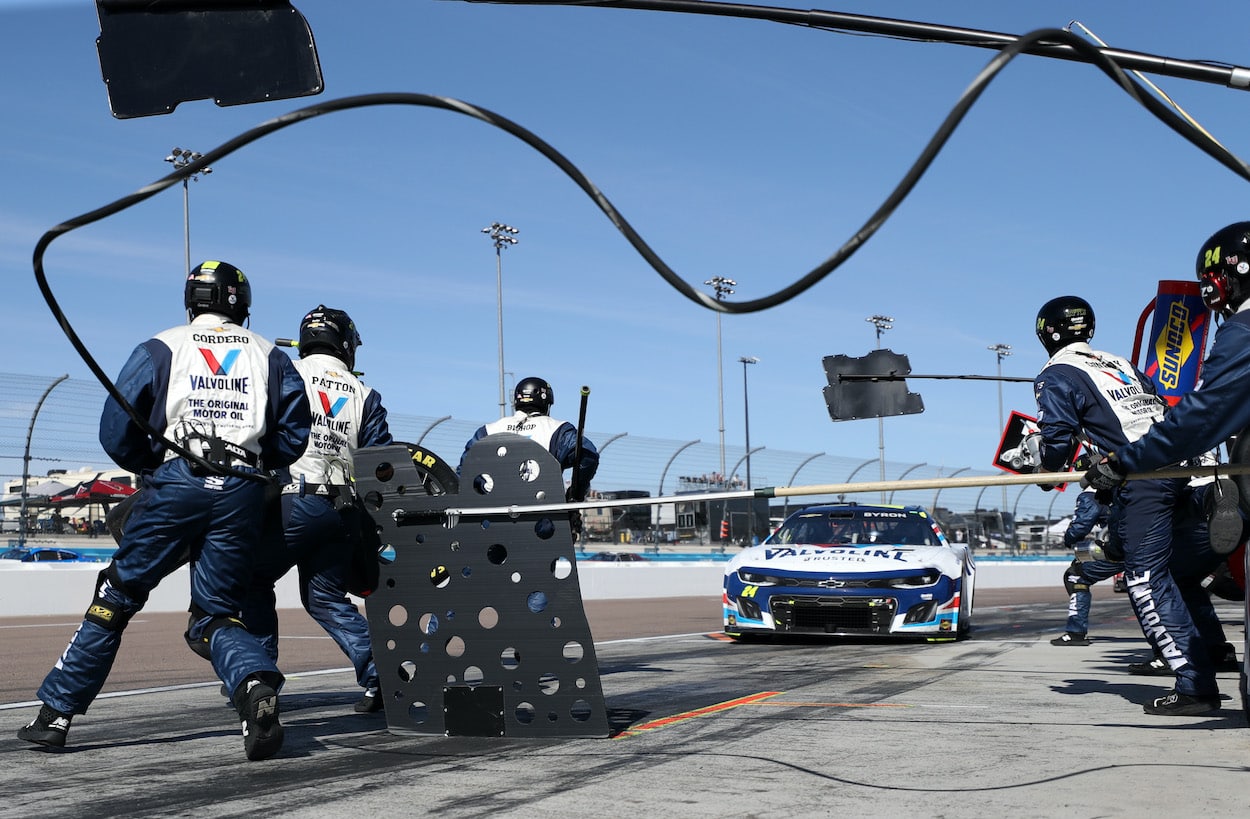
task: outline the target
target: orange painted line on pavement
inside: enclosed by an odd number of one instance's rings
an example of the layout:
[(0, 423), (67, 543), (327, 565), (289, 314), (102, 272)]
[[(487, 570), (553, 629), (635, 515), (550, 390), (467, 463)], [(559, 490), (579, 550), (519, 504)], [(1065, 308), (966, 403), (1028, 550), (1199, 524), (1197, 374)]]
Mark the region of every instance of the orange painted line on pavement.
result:
[(611, 738), (620, 739), (636, 735), (643, 732), (653, 730), (689, 720), (698, 717), (722, 712), (740, 706), (756, 703), (768, 698), (776, 696), (783, 692), (768, 691), (759, 693), (648, 722), (623, 731)]

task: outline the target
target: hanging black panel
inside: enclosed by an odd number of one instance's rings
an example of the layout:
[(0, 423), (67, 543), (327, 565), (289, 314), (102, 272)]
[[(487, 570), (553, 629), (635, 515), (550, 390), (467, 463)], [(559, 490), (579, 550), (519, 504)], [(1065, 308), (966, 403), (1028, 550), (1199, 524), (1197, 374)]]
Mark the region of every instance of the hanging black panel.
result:
[(111, 110), (117, 119), (171, 113), (180, 102), (211, 98), (221, 107), (317, 94), (323, 90), (323, 81), (311, 30), (301, 13), (282, 0), (96, 0), (101, 32), (97, 44), (102, 76), (107, 87)]

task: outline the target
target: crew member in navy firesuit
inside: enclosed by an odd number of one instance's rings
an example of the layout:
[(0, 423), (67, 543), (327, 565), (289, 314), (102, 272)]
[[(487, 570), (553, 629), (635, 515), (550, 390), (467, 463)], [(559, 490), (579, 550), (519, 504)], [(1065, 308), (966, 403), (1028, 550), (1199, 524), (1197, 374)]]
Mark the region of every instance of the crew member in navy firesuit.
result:
[[(1217, 671), (1237, 670), (1236, 653), (1227, 638), (1207, 588), (1225, 566), (1225, 558), (1211, 549), (1204, 502), (1211, 478), (1191, 480), (1174, 511), (1172, 556), (1169, 564), (1179, 592)], [(1088, 617), (1092, 599), (1091, 586), (1124, 571), (1123, 550), (1115, 531), (1119, 524), (1109, 507), (1098, 500), (1098, 493), (1088, 489), (1079, 495), (1073, 520), (1064, 536), (1065, 545), (1072, 547), (1085, 538), (1098, 526), (1105, 526), (1106, 536), (1089, 553), (1102, 556), (1083, 560), (1079, 555), (1064, 572), (1064, 585), (1069, 594), (1069, 614), (1064, 635), (1051, 640), (1052, 644), (1062, 646), (1087, 645)], [(1130, 674), (1173, 676), (1173, 671), (1160, 655), (1149, 661), (1129, 663)]]
[[(1219, 446), (1234, 436), (1246, 436), (1250, 422), (1250, 222), (1237, 222), (1220, 229), (1205, 241), (1198, 252), (1195, 268), (1203, 300), (1222, 320), (1203, 366), (1201, 382), (1195, 390), (1185, 394), (1160, 423), (1138, 441), (1116, 448), (1086, 473), (1085, 481), (1094, 487), (1119, 487), (1127, 474), (1155, 469)], [(1220, 498), (1237, 497), (1236, 485), (1222, 478), (1213, 485), (1220, 488)], [(1215, 515), (1211, 526), (1220, 526), (1219, 519), (1232, 515)], [(1243, 689), (1243, 699), (1250, 695)]]
[[(469, 450), (476, 442), (490, 434), (510, 433), (529, 438), (546, 447), (559, 463), (562, 469), (573, 469), (574, 478), (566, 492), (566, 501), (584, 501), (599, 464), (599, 453), (591, 441), (583, 436), (580, 467), (576, 469), (578, 432), (574, 424), (549, 417), (549, 411), (554, 402), (554, 391), (548, 382), (540, 378), (528, 377), (518, 382), (514, 390), (514, 414), (480, 427), (466, 444), (461, 460), (461, 467)], [(580, 513), (572, 512), (570, 518), (575, 536), (580, 532)]]
[[(1124, 564), (1107, 560), (1082, 560), (1078, 557), (1065, 569), (1063, 581), (1069, 597), (1068, 614), (1064, 634), (1049, 641), (1055, 646), (1088, 646), (1088, 616), (1092, 600), (1091, 585), (1120, 573)], [(1063, 536), (1063, 545), (1070, 550), (1089, 537), (1096, 527), (1107, 527), (1110, 508), (1099, 502), (1094, 491), (1086, 490), (1078, 494), (1073, 516)]]
[(249, 631), (258, 636), (276, 662), (278, 654), (278, 623), (273, 585), (293, 566), (298, 566), (300, 597), (305, 610), (335, 641), (351, 661), (364, 694), (354, 707), (359, 714), (383, 709), (367, 620), (346, 594), (354, 544), (359, 535), (363, 512), (354, 501), (354, 454), (357, 448), (392, 444), (387, 412), (378, 392), (362, 383), (353, 372), (357, 347), (363, 342), (348, 313), (320, 305), (302, 318), (298, 340), (299, 359), (295, 365), (305, 384), (314, 416), (309, 448), (291, 467), (281, 495), (281, 532), (269, 532), (242, 611)]
[(187, 560), (191, 559), (189, 645), (208, 659), (237, 704), (247, 759), (264, 759), (278, 752), (284, 739), (277, 694), (285, 678), (239, 618), (241, 599), (250, 574), (264, 507), (265, 482), (228, 473), (256, 473), (295, 462), (308, 444), (311, 416), (303, 384), (288, 356), (240, 324), (250, 315), (251, 287), (242, 271), (224, 262), (206, 261), (187, 274), (184, 298), (190, 323), (163, 331), (134, 350), (117, 379), (117, 391), (158, 433), (223, 470), (211, 470), (182, 456), (140, 428), (111, 396), (105, 403), (98, 434), (103, 448), (119, 466), (142, 475), (143, 485), (113, 559), (100, 574), (94, 597), (77, 631), (37, 692), (43, 704), (37, 717), (18, 731), (19, 738), (51, 747), (64, 747), (72, 716), (86, 712), (106, 681), (128, 621), (142, 609), (153, 587)]
[[(1042, 471), (1062, 471), (1070, 462), (1081, 439), (1100, 454), (1118, 450), (1140, 437), (1164, 417), (1165, 402), (1157, 396), (1153, 383), (1122, 357), (1091, 349), (1088, 341), (1094, 335), (1095, 314), (1085, 299), (1068, 295), (1048, 301), (1038, 312), (1035, 331), (1051, 358), (1035, 380)], [(1185, 487), (1185, 479), (1152, 479), (1129, 482), (1117, 488), (1111, 505), (1118, 506), (1117, 536), (1123, 544), (1126, 580), (1134, 612), (1149, 642), (1167, 661), (1176, 674), (1175, 689), (1143, 706), (1146, 713), (1164, 715), (1196, 715), (1219, 709), (1220, 700), (1214, 669), (1171, 573), (1173, 511)]]

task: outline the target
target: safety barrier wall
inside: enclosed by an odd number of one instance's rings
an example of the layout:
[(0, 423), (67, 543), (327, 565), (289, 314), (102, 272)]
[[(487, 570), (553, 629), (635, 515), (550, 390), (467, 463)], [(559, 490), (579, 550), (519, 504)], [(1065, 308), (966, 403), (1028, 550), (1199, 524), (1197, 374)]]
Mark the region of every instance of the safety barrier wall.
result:
[[(605, 563), (586, 562), (578, 564), (583, 600), (593, 600), (720, 596), (724, 563)], [(89, 604), (96, 577), (104, 564), (31, 565), (14, 562), (0, 568), (0, 618), (42, 615), (81, 615)], [(1052, 561), (1027, 561), (993, 562), (984, 561), (978, 564), (977, 588), (1014, 588), (1056, 586), (1060, 584), (1063, 564)], [(187, 611), (189, 600), (188, 570), (184, 567), (165, 580), (152, 592), (145, 610), (156, 612)], [(298, 609), (301, 605), (293, 571), (280, 581), (276, 589), (279, 609)]]

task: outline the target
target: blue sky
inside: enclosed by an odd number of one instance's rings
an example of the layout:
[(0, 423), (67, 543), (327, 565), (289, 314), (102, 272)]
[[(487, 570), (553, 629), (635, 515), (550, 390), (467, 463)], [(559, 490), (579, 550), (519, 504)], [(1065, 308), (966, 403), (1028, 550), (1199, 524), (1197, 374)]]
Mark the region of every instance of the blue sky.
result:
[[(693, 285), (720, 274), (738, 281), (736, 299), (759, 298), (793, 281), (835, 251), (886, 197), (993, 51), (832, 33), (755, 21), (599, 8), (498, 6), (424, 0), (294, 0), (314, 30), (327, 90), (320, 96), (229, 108), (186, 102), (168, 117), (112, 118), (94, 46), (99, 27), (92, 2), (0, 2), (0, 248), (9, 372), (89, 377), (36, 290), (30, 259), (38, 236), (63, 220), (100, 207), (165, 175), (173, 145), (205, 152), (268, 119), (323, 100), (388, 90), (460, 98), (512, 118), (558, 148), (590, 177), (669, 265)], [(716, 317), (665, 284), (564, 174), (515, 138), (464, 116), (430, 108), (388, 107), (335, 114), (283, 130), (224, 159), (190, 188), (192, 257), (230, 260), (248, 274), (254, 287), (253, 327), (267, 336), (292, 336), (304, 311), (320, 302), (351, 312), (366, 340), (357, 363), (395, 412), (488, 421), (498, 414), (495, 254), (481, 229), (496, 220), (518, 226), (520, 243), (503, 255), (505, 349), (508, 380), (536, 373), (556, 385), (556, 413), (575, 418), (578, 386), (592, 386), (588, 429), (658, 438), (717, 441)], [(759, 357), (749, 374), (752, 446), (870, 458), (878, 452), (875, 421), (831, 423), (821, 393), (827, 354), (865, 355), (876, 343), (870, 314), (894, 317), (882, 345), (909, 356), (916, 374), (994, 374), (993, 343), (1012, 344), (1004, 375), (1033, 377), (1046, 358), (1031, 329), (1038, 305), (1065, 292), (1086, 296), (1098, 314), (1097, 346), (1128, 354), (1139, 315), (1162, 279), (1190, 279), (1197, 247), (1214, 229), (1247, 217), (1245, 183), (1157, 122), (1091, 66), (1025, 56), (993, 82), (914, 192), (870, 242), (823, 282), (787, 304), (760, 313), (723, 316), (725, 436), (736, 447), (744, 439), (741, 356)], [(107, 373), (116, 373), (135, 343), (182, 319), (183, 218), (181, 189), (176, 186), (126, 212), (58, 239), (45, 259), (49, 281), (71, 321)], [(827, 9), (1016, 33), (1081, 21), (1114, 47), (1188, 59), (1249, 64), (1250, 6), (1216, 3), (944, 2), (860, 2)], [(915, 381), (927, 411), (885, 421), (888, 460), (987, 469), (998, 441), (997, 387), (990, 382)], [(1250, 117), (1246, 92), (1166, 78), (1153, 78), (1235, 153)], [(1027, 383), (1003, 386), (1005, 410), (1035, 408)]]

